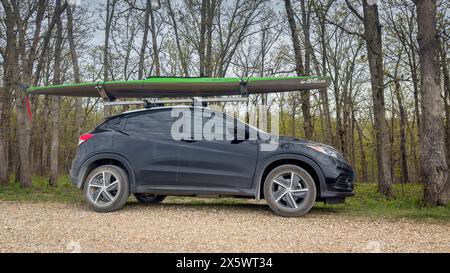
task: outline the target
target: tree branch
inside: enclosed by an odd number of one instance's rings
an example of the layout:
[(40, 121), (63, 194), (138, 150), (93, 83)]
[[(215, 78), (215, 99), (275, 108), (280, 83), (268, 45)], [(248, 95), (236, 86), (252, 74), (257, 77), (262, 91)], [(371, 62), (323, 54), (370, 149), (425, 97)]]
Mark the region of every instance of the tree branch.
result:
[(349, 30), (338, 24), (334, 22), (329, 20), (330, 19), (325, 18), (325, 21), (328, 23), (337, 27), (348, 34), (352, 35), (356, 35), (364, 39), (365, 40), (367, 40), (365, 35), (361, 33), (354, 31)]
[(349, 0), (345, 0), (345, 1), (347, 5), (347, 6), (357, 18), (363, 22), (364, 20), (363, 16), (356, 10), (350, 2)]

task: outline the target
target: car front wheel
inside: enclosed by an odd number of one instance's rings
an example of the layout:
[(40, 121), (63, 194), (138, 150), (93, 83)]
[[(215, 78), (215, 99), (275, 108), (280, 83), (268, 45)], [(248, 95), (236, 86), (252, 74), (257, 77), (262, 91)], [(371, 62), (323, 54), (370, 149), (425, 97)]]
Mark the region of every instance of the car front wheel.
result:
[(87, 178), (84, 188), (84, 196), (89, 205), (89, 207), (98, 212), (109, 212), (117, 210), (123, 207), (127, 201), (130, 194), (129, 191), (129, 183), (127, 174), (122, 168), (112, 165), (105, 165), (97, 168), (92, 171)]
[(283, 165), (276, 168), (270, 172), (265, 181), (264, 190), (265, 199), (272, 210), (278, 214), (287, 217), (294, 217), (303, 215), (309, 211), (313, 207), (316, 196), (316, 187), (313, 179), (309, 173), (304, 169), (294, 165)]

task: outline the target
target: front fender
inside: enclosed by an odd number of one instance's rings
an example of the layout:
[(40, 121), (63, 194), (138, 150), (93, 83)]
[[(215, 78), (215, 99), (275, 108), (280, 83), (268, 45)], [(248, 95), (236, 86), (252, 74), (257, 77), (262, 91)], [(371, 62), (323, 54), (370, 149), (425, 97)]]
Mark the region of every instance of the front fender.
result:
[(323, 190), (326, 190), (326, 184), (324, 175), (321, 169), (317, 163), (312, 159), (304, 155), (292, 153), (293, 154), (280, 154), (272, 156), (266, 159), (260, 164), (259, 164), (254, 177), (253, 184), (256, 188), (255, 189), (256, 194), (255, 199), (261, 199), (261, 183), (263, 183), (262, 178), (264, 172), (269, 165), (277, 161), (282, 160), (297, 160), (309, 165), (313, 168), (316, 173), (319, 180), (320, 189), (318, 191), (319, 196), (321, 195)]

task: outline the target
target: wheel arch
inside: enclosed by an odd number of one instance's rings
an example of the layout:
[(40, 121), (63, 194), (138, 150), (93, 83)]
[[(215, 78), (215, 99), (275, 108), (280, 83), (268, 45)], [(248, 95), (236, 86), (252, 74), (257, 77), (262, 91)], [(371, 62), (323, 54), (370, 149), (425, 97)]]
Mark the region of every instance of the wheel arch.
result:
[(131, 165), (127, 159), (120, 155), (113, 153), (101, 153), (103, 154), (98, 154), (91, 157), (84, 162), (79, 171), (79, 177), (81, 182), (80, 184), (80, 188), (84, 188), (85, 181), (91, 171), (100, 166), (105, 165), (114, 165), (122, 168), (127, 173), (129, 180), (130, 185), (130, 189), (134, 188), (135, 182), (135, 174), (133, 169)]
[(268, 174), (274, 169), (279, 166), (289, 164), (295, 165), (300, 167), (306, 170), (312, 177), (316, 185), (317, 191), (317, 197), (320, 197), (322, 190), (326, 189), (325, 179), (322, 171), (315, 161), (305, 156), (297, 154), (282, 154), (270, 158), (265, 161), (258, 170), (255, 176), (256, 194), (255, 198), (259, 200), (260, 199), (264, 199), (264, 193), (263, 188), (265, 180)]

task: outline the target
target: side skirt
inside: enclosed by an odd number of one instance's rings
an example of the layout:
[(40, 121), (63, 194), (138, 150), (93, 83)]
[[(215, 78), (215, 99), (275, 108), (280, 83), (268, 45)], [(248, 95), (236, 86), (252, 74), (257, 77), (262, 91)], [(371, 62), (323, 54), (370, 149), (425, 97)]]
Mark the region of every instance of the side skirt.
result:
[(139, 185), (131, 189), (132, 193), (146, 193), (162, 195), (168, 195), (191, 196), (195, 196), (199, 195), (204, 196), (218, 196), (216, 195), (247, 197), (254, 198), (256, 191), (253, 189), (241, 189), (225, 188), (203, 187), (172, 186), (165, 186), (143, 185)]

